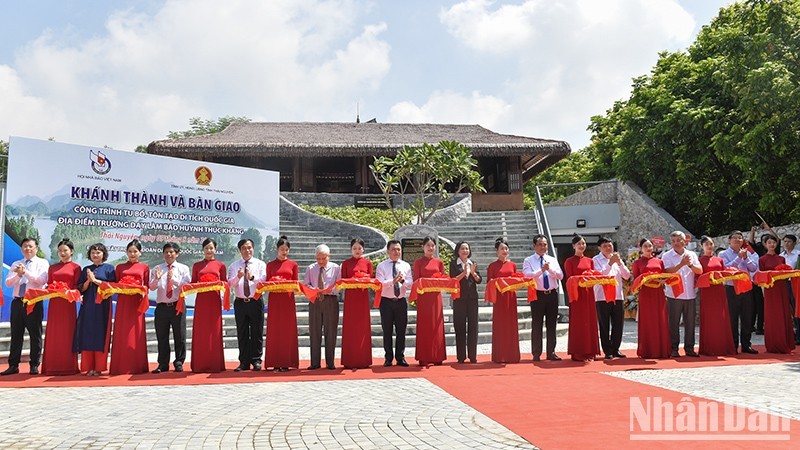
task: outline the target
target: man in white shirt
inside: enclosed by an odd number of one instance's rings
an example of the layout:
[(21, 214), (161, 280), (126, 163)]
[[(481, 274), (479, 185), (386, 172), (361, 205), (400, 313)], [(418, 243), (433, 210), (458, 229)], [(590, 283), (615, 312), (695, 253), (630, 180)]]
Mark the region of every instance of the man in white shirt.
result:
[[(737, 295), (732, 281), (724, 282), (729, 311), (734, 345), (737, 350), (741, 341), (741, 352), (752, 354), (759, 353), (751, 345), (755, 308), (752, 290)], [(729, 234), (729, 248), (721, 252), (719, 256), (723, 261), (725, 267), (731, 267), (748, 273), (751, 278), (758, 269), (758, 256), (755, 252), (751, 252), (743, 247), (744, 237), (742, 231), (734, 230)], [(753, 289), (761, 289), (755, 285)]]
[(182, 286), (192, 280), (189, 267), (176, 261), (180, 252), (179, 244), (172, 242), (167, 242), (162, 249), (165, 262), (151, 269), (149, 289), (156, 291), (156, 306), (154, 314), (154, 324), (158, 345), (158, 367), (151, 372), (156, 374), (168, 371), (171, 351), (169, 340), (169, 332), (171, 326), (175, 345), (175, 359), (173, 363), (175, 372), (182, 372), (186, 356), (186, 316), (185, 311), (178, 313), (176, 309)]
[[(798, 266), (798, 256), (800, 256), (800, 251), (796, 247), (797, 237), (792, 234), (786, 234), (783, 239), (783, 250), (779, 255), (784, 257), (786, 264), (796, 270)], [(795, 343), (800, 345), (800, 319), (793, 316), (793, 320), (795, 328)], [(790, 299), (791, 312), (795, 310), (795, 305), (796, 299), (790, 285), (788, 290)], [(787, 284), (791, 283), (787, 279)]]
[(253, 257), (254, 251), (253, 240), (245, 238), (239, 241), (237, 245), (242, 258), (234, 262), (229, 266), (227, 276), (229, 284), (235, 295), (234, 312), (236, 323), (240, 365), (233, 370), (237, 372), (247, 370), (252, 366), (254, 371), (260, 371), (262, 366), (264, 322), (264, 301), (262, 296), (257, 300), (253, 298), (258, 283), (266, 280), (266, 264), (262, 261)]
[(680, 333), (679, 328), (682, 316), (684, 325), (684, 355), (695, 357), (700, 356), (694, 351), (696, 314), (696, 302), (695, 275), (702, 274), (702, 267), (695, 253), (685, 248), (686, 242), (686, 235), (680, 231), (673, 231), (670, 235), (672, 249), (662, 255), (662, 259), (666, 273), (678, 273), (682, 279), (684, 291), (677, 297), (673, 292), (672, 287), (666, 285), (666, 292), (668, 311), (668, 320), (672, 349), (671, 357), (679, 357), (678, 349), (680, 341)]
[[(411, 266), (401, 259), (402, 253), (400, 242), (396, 240), (390, 240), (387, 244), (386, 250), (389, 258), (378, 265), (376, 269), (376, 277), (382, 284), (382, 292), (380, 306), (381, 323), (383, 332), (385, 358), (384, 367), (392, 366), (392, 360), (396, 359), (397, 365), (407, 367), (408, 365), (404, 357), (407, 322), (407, 303), (406, 298), (413, 283)], [(396, 336), (396, 345), (393, 350), (393, 339), (392, 332), (394, 328)]]
[(600, 253), (593, 258), (594, 268), (604, 275), (610, 275), (615, 277), (617, 284), (613, 301), (609, 302), (602, 287), (598, 285), (594, 286), (600, 341), (606, 359), (613, 359), (614, 357), (625, 358), (626, 356), (619, 351), (622, 339), (624, 322), (623, 279), (627, 280), (631, 278), (631, 273), (622, 261), (619, 253), (614, 252), (613, 243), (609, 238), (601, 237), (598, 241)]
[(43, 289), (47, 283), (49, 263), (45, 260), (36, 256), (38, 249), (38, 241), (34, 238), (23, 238), (21, 245), (23, 259), (14, 262), (5, 280), (5, 286), (13, 288), (12, 294), (13, 298), (10, 309), (10, 323), (11, 339), (8, 360), (9, 367), (4, 371), (0, 375), (10, 375), (19, 373), (19, 366), (24, 339), (25, 330), (27, 330), (30, 338), (30, 374), (38, 375), (42, 352), (43, 316), (43, 302), (36, 303), (31, 313), (27, 314), (27, 306), (23, 304), (22, 299), (27, 289)]
[(524, 260), (523, 265), (523, 274), (527, 277), (532, 277), (536, 280), (537, 300), (530, 302), (532, 314), (532, 323), (531, 342), (533, 361), (539, 361), (542, 350), (542, 326), (544, 321), (547, 329), (547, 359), (553, 361), (562, 359), (555, 354), (556, 340), (556, 327), (558, 311), (558, 284), (563, 277), (563, 273), (557, 261), (554, 257), (547, 254), (548, 246), (547, 238), (542, 235), (537, 235), (532, 239), (535, 253)]
[(327, 368), (331, 370), (335, 370), (335, 352), (339, 320), (339, 301), (336, 291), (335, 284), (341, 277), (341, 270), (338, 264), (330, 262), (330, 249), (326, 244), (321, 244), (316, 247), (316, 258), (317, 262), (312, 264), (306, 269), (304, 277), (304, 284), (321, 291), (314, 302), (309, 302), (309, 325), (311, 360), (308, 370), (315, 370), (321, 368), (321, 349), (323, 335), (325, 339), (325, 356)]

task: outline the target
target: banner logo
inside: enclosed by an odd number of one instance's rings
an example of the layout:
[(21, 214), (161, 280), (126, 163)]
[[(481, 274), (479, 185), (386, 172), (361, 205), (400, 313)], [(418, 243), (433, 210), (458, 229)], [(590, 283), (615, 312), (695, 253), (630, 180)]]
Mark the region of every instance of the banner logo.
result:
[(90, 154), (91, 166), (94, 172), (100, 175), (104, 175), (108, 173), (111, 169), (111, 161), (107, 158), (105, 154), (100, 151), (95, 152), (94, 150), (90, 150)]
[(194, 174), (196, 181), (198, 185), (209, 186), (213, 176), (211, 170), (205, 166), (200, 166), (195, 170)]

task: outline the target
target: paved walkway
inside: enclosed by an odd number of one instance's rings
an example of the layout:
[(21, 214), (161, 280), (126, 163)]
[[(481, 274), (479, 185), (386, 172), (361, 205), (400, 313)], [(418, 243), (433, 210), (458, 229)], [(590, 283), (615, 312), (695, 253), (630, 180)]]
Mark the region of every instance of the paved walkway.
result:
[(0, 427), (0, 448), (301, 448), (375, 448), (422, 449), (445, 448), (535, 448), (526, 441), (424, 379), (264, 383), (225, 385), (31, 389), (0, 389), (0, 403), (4, 405)]

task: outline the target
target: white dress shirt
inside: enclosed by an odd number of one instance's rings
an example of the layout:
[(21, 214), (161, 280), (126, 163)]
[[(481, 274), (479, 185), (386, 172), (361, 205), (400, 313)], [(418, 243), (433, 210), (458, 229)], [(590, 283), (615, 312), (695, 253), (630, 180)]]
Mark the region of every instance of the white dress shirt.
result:
[(549, 268), (546, 272), (549, 287), (548, 290), (557, 289), (560, 281), (563, 277), (563, 273), (556, 259), (548, 254), (540, 255), (535, 253), (526, 258), (523, 263), (523, 267), (522, 271), (524, 276), (534, 278), (536, 282), (536, 289), (540, 291), (545, 291), (544, 284), (542, 266), (542, 261), (549, 264)]
[[(34, 256), (26, 263), (25, 259), (20, 260), (13, 263), (9, 272), (5, 280), (6, 287), (13, 287), (12, 298), (20, 297), (19, 293), (20, 285), (26, 283), (26, 289), (42, 289), (47, 285), (49, 264), (45, 259)], [(26, 270), (23, 276), (18, 275), (14, 270), (18, 265), (26, 266)]]
[(666, 285), (666, 296), (672, 298), (687, 300), (692, 300), (696, 298), (695, 287), (695, 275), (690, 266), (701, 266), (698, 258), (695, 252), (684, 248), (684, 254), (678, 254), (673, 248), (662, 255), (662, 259), (665, 269), (669, 269), (678, 265), (685, 254), (690, 255), (690, 265), (681, 267), (677, 272), (682, 279), (684, 290), (681, 295), (676, 297), (673, 292), (672, 287)]
[[(593, 257), (594, 268), (599, 271), (604, 275), (610, 275), (614, 276), (617, 282), (615, 300), (623, 300), (623, 279), (627, 280), (631, 278), (631, 274), (627, 267), (622, 263), (609, 264), (609, 259), (602, 253), (601, 253)], [(593, 287), (596, 301), (606, 301), (605, 292), (602, 285), (596, 285)]]
[(251, 299), (256, 292), (257, 283), (266, 280), (266, 264), (262, 261), (256, 258), (250, 258), (247, 262), (246, 266), (251, 276), (249, 281), (244, 277), (238, 278), (238, 272), (240, 268), (244, 271), (245, 267), (245, 261), (240, 259), (232, 263), (228, 269), (228, 281), (233, 291), (236, 298), (246, 298), (244, 291), (244, 282), (249, 283), (249, 296)]
[(796, 268), (797, 262), (800, 255), (800, 250), (795, 248), (790, 252), (783, 250), (779, 255), (784, 257), (786, 264), (793, 268)]
[[(191, 282), (191, 274), (189, 268), (183, 264), (176, 261), (172, 265), (172, 272), (170, 281), (172, 285), (172, 297), (167, 297), (167, 276), (169, 272), (169, 266), (165, 263), (160, 264), (151, 269), (149, 285), (149, 290), (156, 290), (156, 303), (173, 303), (179, 300), (181, 286)], [(162, 273), (161, 277), (156, 277), (157, 271), (160, 267)]]
[(400, 285), (400, 297), (394, 295), (393, 272), (393, 262), (390, 258), (378, 264), (376, 270), (376, 274), (375, 278), (379, 280), (382, 284), (382, 289), (381, 296), (388, 298), (406, 298), (410, 292), (411, 287), (413, 283), (411, 266), (406, 262), (400, 259), (397, 260), (396, 265), (397, 274), (403, 274), (403, 281)]
[[(323, 269), (318, 263), (314, 263), (308, 266), (304, 275), (304, 284), (313, 288), (321, 290), (328, 288), (334, 285), (337, 281), (341, 279), (341, 269), (339, 265), (329, 261)], [(322, 287), (318, 285), (320, 269), (322, 271), (323, 283)], [(335, 288), (324, 295), (334, 295), (338, 293), (338, 289)]]

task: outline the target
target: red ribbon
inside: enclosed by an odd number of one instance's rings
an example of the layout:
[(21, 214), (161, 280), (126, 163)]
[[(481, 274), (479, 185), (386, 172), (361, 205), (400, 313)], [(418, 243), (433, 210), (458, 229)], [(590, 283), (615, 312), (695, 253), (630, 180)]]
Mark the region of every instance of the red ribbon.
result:
[(638, 293), (642, 287), (657, 288), (661, 287), (666, 284), (672, 288), (674, 295), (679, 296), (684, 292), (684, 288), (682, 280), (679, 274), (675, 273), (658, 272), (654, 271), (649, 271), (638, 276), (634, 281), (631, 287), (631, 293)]
[(616, 301), (616, 291), (617, 281), (615, 277), (610, 275), (604, 275), (598, 271), (594, 270), (586, 270), (583, 274), (570, 277), (567, 282), (567, 290), (570, 303), (578, 300), (579, 292), (579, 288), (588, 288), (597, 285), (602, 285), (607, 302), (612, 303)]
[(701, 274), (698, 278), (696, 284), (698, 288), (706, 288), (712, 285), (719, 285), (726, 281), (733, 281), (734, 289), (737, 295), (752, 290), (752, 284), (748, 273), (734, 268), (729, 268), (721, 271), (712, 271)]
[(364, 272), (358, 271), (353, 274), (356, 275), (364, 275), (362, 276), (355, 276), (351, 278), (340, 279), (334, 285), (339, 289), (369, 289), (375, 291), (375, 296), (373, 304), (373, 307), (378, 308), (380, 305), (380, 300), (383, 286), (381, 282), (375, 278), (371, 278)]
[(527, 298), (529, 303), (538, 300), (536, 293), (536, 283), (534, 278), (524, 276), (520, 273), (516, 273), (511, 276), (495, 278), (488, 281), (485, 292), (484, 300), (490, 303), (496, 303), (498, 293), (505, 293), (511, 291), (516, 291), (523, 288), (527, 288)]
[(459, 281), (441, 274), (434, 274), (430, 277), (417, 279), (413, 282), (409, 298), (409, 301), (416, 301), (420, 295), (430, 292), (449, 292), (453, 300), (460, 298), (460, 285)]

